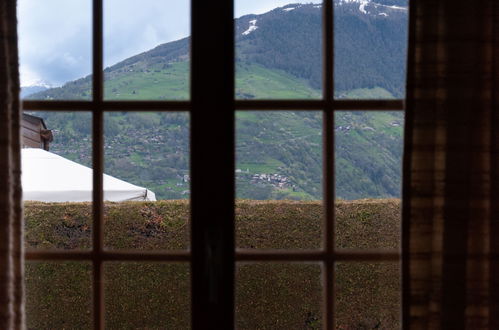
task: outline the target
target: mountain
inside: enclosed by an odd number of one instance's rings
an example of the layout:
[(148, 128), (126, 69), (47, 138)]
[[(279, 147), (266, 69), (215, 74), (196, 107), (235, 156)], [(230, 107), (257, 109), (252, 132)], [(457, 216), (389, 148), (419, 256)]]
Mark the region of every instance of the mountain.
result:
[[(260, 15), (246, 15), (236, 20), (236, 98), (320, 98), (322, 93), (321, 6), (317, 4), (291, 4)], [(236, 132), (237, 148), (237, 196), (243, 198), (266, 199), (319, 199), (322, 192), (322, 114), (318, 112), (250, 112), (237, 112)], [(335, 5), (335, 95), (340, 98), (385, 98), (402, 97), (404, 93), (407, 11), (405, 1), (336, 0)], [(108, 113), (105, 118), (105, 168), (107, 173), (154, 190), (159, 198), (183, 198), (188, 196), (188, 115), (180, 113)], [(341, 112), (336, 114), (336, 192), (338, 198), (399, 197), (403, 116), (395, 112)], [(176, 100), (187, 99), (189, 94), (189, 37), (160, 45), (149, 51), (136, 55), (105, 69), (105, 95), (106, 99), (135, 100), (143, 99)], [(81, 113), (45, 113), (39, 113), (56, 132), (52, 151), (85, 164), (90, 164), (90, 115)], [(32, 95), (30, 99), (89, 99), (91, 95), (91, 76)]]
[(48, 87), (44, 85), (33, 85), (29, 86), (22, 86), (21, 88), (20, 97), (24, 99), (25, 98), (29, 97), (30, 95), (48, 90), (51, 87)]

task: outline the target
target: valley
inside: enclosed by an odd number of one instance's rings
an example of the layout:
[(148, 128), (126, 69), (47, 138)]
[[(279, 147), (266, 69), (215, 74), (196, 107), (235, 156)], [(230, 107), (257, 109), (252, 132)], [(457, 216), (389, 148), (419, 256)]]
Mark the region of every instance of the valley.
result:
[[(321, 20), (320, 5), (293, 4), (259, 15), (247, 15), (236, 20), (236, 99), (320, 99), (322, 95)], [(236, 112), (236, 172), (237, 197), (244, 199), (279, 199), (316, 200), (322, 198), (322, 112), (296, 110), (287, 112), (279, 111), (264, 112), (240, 111)], [(390, 3), (372, 3), (361, 11), (358, 2), (338, 0), (336, 10), (335, 97), (346, 99), (402, 98), (404, 91), (407, 12)], [(189, 117), (187, 113), (114, 112), (105, 114), (105, 173), (153, 190), (159, 199), (184, 199), (189, 197)], [(351, 112), (337, 112), (335, 120), (336, 166), (336, 197), (342, 199), (400, 197), (402, 146), (404, 117), (401, 112)], [(139, 54), (105, 69), (105, 98), (109, 100), (189, 100), (189, 37), (161, 45), (152, 50)], [(91, 166), (91, 115), (87, 113), (33, 112), (43, 118), (56, 135), (51, 151), (83, 164)], [(29, 99), (89, 100), (91, 96), (91, 77), (87, 76), (59, 87), (45, 90), (29, 95)]]

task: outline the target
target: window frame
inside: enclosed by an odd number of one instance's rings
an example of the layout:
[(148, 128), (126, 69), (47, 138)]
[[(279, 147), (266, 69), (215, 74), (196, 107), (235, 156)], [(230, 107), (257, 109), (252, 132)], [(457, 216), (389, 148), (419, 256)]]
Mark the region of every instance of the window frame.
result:
[[(235, 77), (233, 0), (222, 0), (215, 2), (191, 0), (191, 99), (186, 101), (106, 101), (103, 97), (103, 0), (92, 0), (92, 47), (93, 60), (92, 71), (92, 101), (64, 101), (48, 100), (22, 101), (22, 109), (33, 111), (83, 111), (92, 113), (93, 205), (92, 249), (88, 251), (58, 251), (26, 250), (25, 259), (31, 261), (92, 261), (93, 277), (93, 329), (104, 329), (103, 264), (110, 261), (137, 262), (181, 262), (191, 264), (191, 325), (193, 329), (220, 328), (234, 328), (234, 307), (235, 267), (238, 262), (315, 262), (323, 265), (324, 329), (334, 329), (334, 293), (335, 263), (340, 262), (400, 262), (401, 251), (385, 250), (337, 250), (335, 246), (334, 117), (336, 111), (404, 111), (404, 100), (340, 100), (334, 98), (334, 0), (324, 0), (322, 5), (323, 47), (323, 98), (319, 100), (235, 100), (234, 81)], [(324, 233), (322, 249), (301, 251), (287, 250), (252, 250), (235, 248), (234, 215), (235, 187), (234, 166), (235, 146), (235, 111), (298, 110), (323, 112), (323, 119)], [(169, 112), (188, 111), (191, 117), (191, 251), (107, 251), (103, 245), (103, 143), (103, 114), (109, 111), (154, 111)], [(212, 185), (210, 175), (216, 166), (226, 185)], [(209, 158), (207, 151), (217, 160), (216, 164), (208, 165), (202, 161)], [(217, 112), (205, 111), (215, 107)], [(215, 204), (212, 195), (217, 195)]]

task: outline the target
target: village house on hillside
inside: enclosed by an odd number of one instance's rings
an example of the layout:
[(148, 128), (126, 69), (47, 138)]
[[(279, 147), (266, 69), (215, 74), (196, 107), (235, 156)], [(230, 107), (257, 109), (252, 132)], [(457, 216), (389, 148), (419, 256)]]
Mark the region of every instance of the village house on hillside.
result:
[(29, 114), (23, 113), (21, 124), (22, 136), (22, 148), (40, 148), (49, 151), (49, 145), (53, 140), (53, 136), (52, 131), (48, 129), (43, 119)]

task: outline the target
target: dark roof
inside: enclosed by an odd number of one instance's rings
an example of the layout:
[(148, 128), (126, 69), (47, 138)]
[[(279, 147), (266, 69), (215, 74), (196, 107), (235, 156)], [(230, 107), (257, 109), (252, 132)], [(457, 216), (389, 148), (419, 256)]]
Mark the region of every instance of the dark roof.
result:
[(42, 124), (44, 129), (47, 129), (47, 127), (43, 119), (43, 118), (32, 115), (25, 113), (23, 113), (23, 119), (32, 122), (41, 122)]

